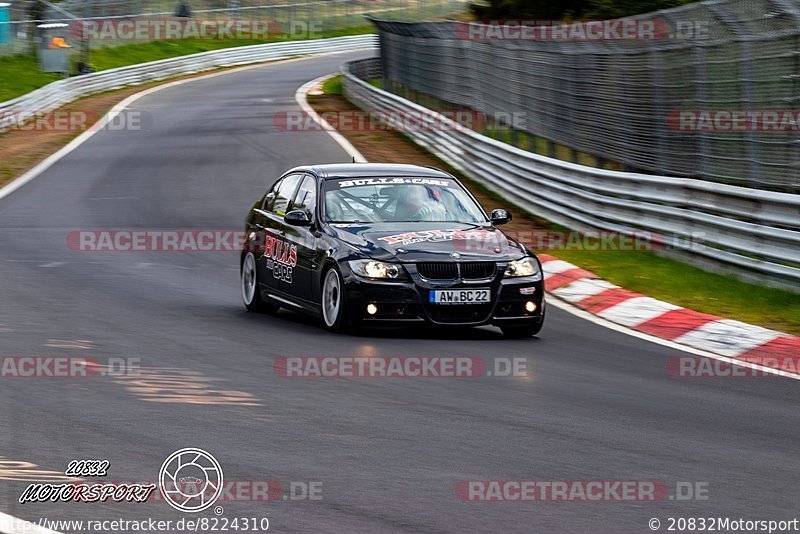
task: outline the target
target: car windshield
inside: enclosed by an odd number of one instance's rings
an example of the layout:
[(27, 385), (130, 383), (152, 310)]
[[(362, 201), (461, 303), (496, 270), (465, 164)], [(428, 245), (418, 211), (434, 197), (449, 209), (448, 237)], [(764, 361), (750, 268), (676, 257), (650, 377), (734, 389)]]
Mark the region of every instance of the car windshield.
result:
[(327, 222), (340, 223), (419, 222), (456, 222), (472, 224), (486, 222), (486, 218), (481, 209), (465, 190), (455, 180), (434, 178), (360, 178), (352, 179), (326, 180), (324, 189), (325, 209)]

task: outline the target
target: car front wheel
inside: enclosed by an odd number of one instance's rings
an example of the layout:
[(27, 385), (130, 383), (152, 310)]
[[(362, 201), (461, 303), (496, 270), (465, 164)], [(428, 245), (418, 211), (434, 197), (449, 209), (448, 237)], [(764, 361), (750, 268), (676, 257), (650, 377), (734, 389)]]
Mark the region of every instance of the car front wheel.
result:
[(279, 307), (275, 305), (267, 303), (262, 300), (260, 291), (255, 258), (252, 252), (247, 252), (242, 261), (241, 277), (242, 295), (245, 306), (247, 310), (252, 312), (273, 313), (277, 311)]
[(344, 288), (341, 276), (336, 267), (331, 267), (326, 273), (323, 280), (321, 295), (321, 309), (323, 321), (325, 326), (329, 331), (338, 332), (343, 332), (347, 330), (349, 326), (345, 309)]

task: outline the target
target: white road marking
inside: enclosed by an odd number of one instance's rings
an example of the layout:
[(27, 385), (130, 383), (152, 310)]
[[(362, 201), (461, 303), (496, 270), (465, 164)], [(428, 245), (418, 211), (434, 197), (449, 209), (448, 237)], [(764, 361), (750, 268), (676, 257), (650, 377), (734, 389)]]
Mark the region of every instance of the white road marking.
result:
[(732, 320), (722, 319), (720, 320), (712, 321), (692, 330), (675, 339), (676, 342), (728, 356), (738, 356), (756, 347), (783, 336), (778, 332)]
[(0, 480), (37, 483), (38, 482), (47, 482), (58, 483), (78, 481), (82, 479), (66, 476), (63, 472), (40, 469), (38, 465), (34, 463), (26, 461), (14, 460), (0, 456)]
[(549, 277), (562, 272), (576, 268), (576, 266), (568, 262), (561, 260), (554, 260), (552, 261), (544, 262), (542, 265), (542, 270), (543, 270), (545, 279), (548, 279)]
[(641, 324), (673, 310), (680, 309), (681, 307), (649, 297), (634, 297), (599, 312), (598, 315), (604, 318), (625, 326), (632, 326)]
[(619, 287), (604, 280), (586, 279), (580, 279), (565, 286), (555, 289), (551, 293), (569, 302), (578, 302), (608, 290), (617, 288)]
[(78, 349), (91, 349), (94, 343), (90, 340), (70, 340), (52, 339), (48, 339), (44, 346), (55, 348)]
[(314, 87), (322, 84), (328, 79), (338, 74), (330, 74), (313, 80), (305, 84), (298, 89), (295, 94), (295, 99), (305, 113), (311, 118), (339, 144), (355, 162), (366, 163), (366, 159), (351, 143), (326, 121), (320, 116), (314, 110), (307, 102), (307, 92)]

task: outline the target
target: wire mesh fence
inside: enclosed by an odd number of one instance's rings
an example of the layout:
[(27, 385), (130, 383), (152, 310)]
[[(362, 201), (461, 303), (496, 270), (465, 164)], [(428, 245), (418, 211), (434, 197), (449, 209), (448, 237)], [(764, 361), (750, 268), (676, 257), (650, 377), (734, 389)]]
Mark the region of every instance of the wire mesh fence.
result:
[(372, 18), (380, 33), (384, 86), (392, 90), (409, 92), (498, 117), (514, 117), (514, 127), (525, 134), (570, 148), (574, 152), (617, 163), (631, 170), (704, 179), (754, 188), (800, 193), (800, 0), (713, 0), (626, 19), (614, 27), (614, 20), (571, 24), (536, 21), (466, 23), (458, 22), (414, 23)]
[(466, 2), (454, 0), (65, 0), (56, 4), (34, 0), (0, 0), (0, 55), (28, 53), (42, 43), (41, 25), (66, 24), (63, 37), (74, 46), (96, 48), (170, 39), (218, 39), (263, 40), (313, 38), (328, 35), (333, 31), (367, 25), (364, 14), (389, 15), (398, 20), (413, 20), (441, 18), (466, 11)]

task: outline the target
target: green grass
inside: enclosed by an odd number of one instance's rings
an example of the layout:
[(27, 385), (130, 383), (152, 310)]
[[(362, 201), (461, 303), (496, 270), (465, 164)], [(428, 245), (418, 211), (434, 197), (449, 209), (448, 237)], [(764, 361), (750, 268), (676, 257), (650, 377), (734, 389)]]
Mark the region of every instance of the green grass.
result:
[(44, 73), (39, 70), (36, 58), (32, 55), (16, 55), (12, 56), (0, 57), (0, 102), (4, 102), (34, 90), (59, 79), (58, 74)]
[(337, 75), (326, 80), (323, 84), (322, 90), (324, 94), (329, 95), (343, 95), (342, 77), (341, 75)]

